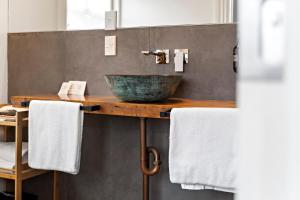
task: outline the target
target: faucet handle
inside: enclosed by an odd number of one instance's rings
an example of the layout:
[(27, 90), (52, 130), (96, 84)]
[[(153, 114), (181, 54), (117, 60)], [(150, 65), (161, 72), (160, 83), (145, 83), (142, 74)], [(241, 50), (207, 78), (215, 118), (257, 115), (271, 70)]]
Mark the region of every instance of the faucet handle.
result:
[(175, 48), (174, 53), (175, 58), (177, 54), (182, 53), (183, 53), (183, 56), (184, 60), (183, 60), (185, 65), (186, 64), (189, 62), (189, 49), (176, 49)]
[(188, 49), (175, 49), (174, 51), (175, 59), (174, 57), (175, 68), (175, 72), (184, 72), (184, 64), (187, 64), (188, 62)]

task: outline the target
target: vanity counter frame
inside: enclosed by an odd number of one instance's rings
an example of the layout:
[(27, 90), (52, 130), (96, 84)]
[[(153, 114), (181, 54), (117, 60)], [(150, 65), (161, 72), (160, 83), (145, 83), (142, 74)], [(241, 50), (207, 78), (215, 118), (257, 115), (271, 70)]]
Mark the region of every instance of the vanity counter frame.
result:
[(83, 97), (70, 96), (60, 97), (56, 95), (40, 95), (36, 96), (15, 96), (11, 97), (11, 102), (15, 105), (19, 105), (23, 102), (34, 100), (54, 100), (74, 102), (80, 102), (85, 106), (98, 105), (102, 106), (100, 110), (91, 112), (85, 112), (87, 113), (107, 115), (121, 116), (143, 118), (169, 119), (169, 117), (161, 117), (160, 113), (170, 110), (174, 108), (180, 108), (199, 107), (232, 108), (236, 106), (234, 101), (214, 100), (197, 100), (178, 98), (170, 98), (169, 100), (162, 102), (140, 103), (127, 102), (123, 102), (115, 97), (87, 96)]
[[(85, 111), (85, 113), (129, 117), (135, 117), (140, 119), (140, 167), (143, 174), (143, 200), (149, 200), (149, 177), (157, 174), (160, 170), (160, 160), (159, 151), (154, 147), (147, 147), (147, 125), (146, 123), (148, 118), (157, 119), (169, 119), (169, 115), (162, 115), (162, 113), (170, 112), (174, 108), (197, 108), (201, 107), (204, 108), (235, 108), (236, 106), (235, 101), (215, 100), (197, 100), (178, 98), (171, 98), (167, 101), (161, 102), (142, 103), (124, 102), (114, 97), (88, 96), (83, 97), (67, 96), (62, 97), (55, 95), (39, 95), (37, 96), (15, 96), (11, 97), (12, 104), (20, 106), (25, 102), (29, 102), (33, 100), (45, 100), (60, 101), (79, 102), (83, 104), (83, 106), (100, 106), (100, 110), (92, 111)], [(151, 155), (153, 156), (153, 162), (149, 163)]]

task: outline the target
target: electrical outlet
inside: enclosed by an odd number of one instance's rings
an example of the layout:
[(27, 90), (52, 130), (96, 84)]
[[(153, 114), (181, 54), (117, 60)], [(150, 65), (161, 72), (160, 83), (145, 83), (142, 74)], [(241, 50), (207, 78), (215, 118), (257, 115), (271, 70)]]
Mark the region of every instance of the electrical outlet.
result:
[(105, 36), (105, 56), (116, 56), (117, 52), (116, 54), (116, 44), (117, 46), (116, 42), (117, 44), (116, 36)]

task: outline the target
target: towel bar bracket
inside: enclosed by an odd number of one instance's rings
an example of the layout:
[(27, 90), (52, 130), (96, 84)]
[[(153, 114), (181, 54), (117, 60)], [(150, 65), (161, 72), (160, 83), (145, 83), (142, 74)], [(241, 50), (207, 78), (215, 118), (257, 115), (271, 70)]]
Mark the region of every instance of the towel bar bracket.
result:
[(171, 114), (171, 110), (173, 109), (168, 109), (168, 110), (160, 112), (160, 117), (163, 118), (169, 118)]
[[(89, 112), (98, 111), (102, 108), (101, 107), (100, 105), (90, 105), (86, 106), (80, 106), (80, 110)], [(29, 107), (30, 103), (30, 101), (24, 101), (19, 104), (23, 107)]]
[(99, 105), (93, 105), (89, 106), (82, 106), (81, 105), (80, 110), (91, 112), (95, 111), (99, 111), (101, 108), (101, 106)]
[(29, 107), (30, 103), (30, 101), (23, 101), (23, 103), (22, 101), (20, 105), (23, 107)]

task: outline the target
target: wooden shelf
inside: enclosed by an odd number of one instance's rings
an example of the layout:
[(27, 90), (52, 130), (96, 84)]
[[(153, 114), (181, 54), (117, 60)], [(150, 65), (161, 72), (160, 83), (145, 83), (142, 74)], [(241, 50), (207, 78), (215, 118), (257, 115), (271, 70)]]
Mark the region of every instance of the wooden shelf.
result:
[[(0, 126), (12, 127), (16, 127), (17, 126), (16, 119), (16, 114), (15, 116), (5, 115), (1, 114), (3, 115), (0, 115)], [(27, 117), (23, 119), (22, 120), (22, 126), (28, 126), (28, 117)], [(23, 108), (19, 111), (16, 112), (19, 113), (27, 113), (29, 109), (25, 110)], [(5, 107), (3, 106), (7, 106), (9, 105), (1, 104), (0, 103), (0, 108)]]
[[(6, 127), (4, 126), (9, 127), (16, 127), (17, 123), (12, 121), (0, 121), (0, 128), (2, 126)], [(23, 120), (23, 127), (28, 127), (28, 118), (27, 118)]]
[[(22, 166), (22, 180), (24, 180), (43, 174), (47, 173), (50, 171), (42, 170), (31, 169), (26, 162)], [(5, 179), (16, 180), (16, 174), (15, 169), (8, 169), (0, 168), (0, 178)]]
[(197, 100), (177, 98), (172, 98), (164, 102), (148, 103), (139, 103), (123, 102), (114, 97), (87, 96), (79, 98), (75, 96), (69, 96), (62, 98), (56, 95), (43, 95), (39, 96), (14, 96), (10, 99), (14, 105), (20, 105), (21, 102), (35, 100), (57, 100), (75, 102), (79, 102), (85, 105), (101, 105), (101, 110), (92, 112), (86, 112), (89, 113), (108, 115), (122, 116), (133, 117), (156, 118), (161, 118), (160, 113), (173, 108), (192, 107), (226, 107), (231, 108), (236, 106), (234, 101), (212, 100)]
[(0, 121), (0, 126), (4, 126), (15, 127), (16, 126), (16, 122), (6, 121)]
[[(13, 121), (0, 121), (0, 126), (4, 127), (4, 131), (3, 138), (5, 142), (8, 142), (9, 140), (8, 134), (10, 133), (9, 129), (14, 126), (15, 141), (16, 145), (15, 168), (11, 169), (0, 168), (0, 179), (14, 180), (15, 184), (14, 185), (15, 189), (14, 193), (15, 197), (14, 200), (22, 200), (22, 182), (27, 179), (44, 174), (50, 172), (46, 170), (39, 170), (30, 168), (27, 163), (22, 163), (22, 150), (23, 132), (23, 128), (28, 126), (28, 109), (21, 108), (17, 109), (16, 108), (16, 112), (15, 116), (11, 116), (3, 115), (3, 111), (1, 114), (0, 119), (4, 119), (15, 120)], [(58, 173), (54, 171), (53, 193), (53, 200), (59, 200), (58, 179)], [(0, 109), (4, 105), (0, 105)]]

